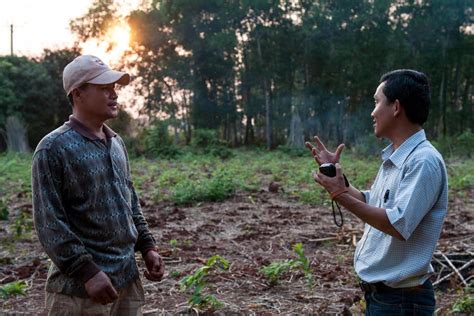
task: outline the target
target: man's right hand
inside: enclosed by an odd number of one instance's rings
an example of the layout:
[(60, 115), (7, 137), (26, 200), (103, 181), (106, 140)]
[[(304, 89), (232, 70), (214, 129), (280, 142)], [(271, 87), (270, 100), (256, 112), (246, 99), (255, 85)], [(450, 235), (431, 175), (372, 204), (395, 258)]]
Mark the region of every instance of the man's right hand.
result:
[(100, 271), (85, 283), (85, 288), (87, 293), (91, 299), (95, 302), (102, 304), (107, 304), (111, 303), (118, 298), (118, 294), (116, 290), (113, 286), (108, 276), (102, 271)]
[(329, 152), (317, 135), (314, 138), (316, 146), (309, 142), (305, 143), (306, 147), (311, 150), (313, 156), (317, 163), (320, 165), (324, 163), (332, 163), (334, 164), (339, 163), (341, 153), (345, 145), (341, 143), (337, 148), (335, 152)]

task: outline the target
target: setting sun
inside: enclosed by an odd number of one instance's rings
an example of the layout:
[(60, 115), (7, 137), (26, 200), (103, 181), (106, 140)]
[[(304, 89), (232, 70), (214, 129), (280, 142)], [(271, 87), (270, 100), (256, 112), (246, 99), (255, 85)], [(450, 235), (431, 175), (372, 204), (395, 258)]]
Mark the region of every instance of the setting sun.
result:
[(125, 23), (120, 23), (111, 28), (106, 34), (103, 40), (90, 40), (82, 45), (84, 55), (85, 54), (91, 54), (96, 56), (100, 56), (103, 61), (108, 64), (114, 64), (118, 63), (120, 59), (123, 55), (125, 51), (129, 49), (130, 37), (131, 31), (129, 26)]

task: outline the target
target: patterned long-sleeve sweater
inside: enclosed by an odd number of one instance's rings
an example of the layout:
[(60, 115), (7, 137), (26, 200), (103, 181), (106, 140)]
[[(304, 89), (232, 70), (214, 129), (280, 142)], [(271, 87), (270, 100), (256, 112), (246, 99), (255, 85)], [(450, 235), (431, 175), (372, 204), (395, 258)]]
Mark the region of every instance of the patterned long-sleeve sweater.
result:
[(121, 289), (139, 276), (135, 258), (135, 251), (143, 252), (155, 247), (155, 242), (140, 208), (139, 201), (131, 180), (127, 153), (122, 139), (104, 124), (104, 130), (106, 141), (99, 139), (86, 127), (71, 116), (69, 121), (43, 138), (36, 148), (33, 158), (32, 175), (33, 206), (35, 227), (39, 240), (52, 262), (46, 285), (46, 291), (82, 297), (88, 297), (83, 284), (101, 270), (109, 276), (115, 289)]

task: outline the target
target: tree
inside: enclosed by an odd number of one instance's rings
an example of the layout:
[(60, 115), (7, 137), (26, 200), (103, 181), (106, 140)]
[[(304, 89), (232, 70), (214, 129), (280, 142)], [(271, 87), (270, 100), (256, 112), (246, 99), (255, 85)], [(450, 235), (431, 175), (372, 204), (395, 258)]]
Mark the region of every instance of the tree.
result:
[[(52, 80), (45, 68), (39, 63), (23, 57), (8, 56), (0, 58), (0, 127), (8, 139), (12, 139), (12, 136), (7, 134), (6, 127), (8, 117), (15, 117), (26, 124), (28, 139), (31, 144), (35, 145), (47, 131), (49, 127), (44, 122), (51, 114), (49, 105), (53, 97), (53, 88), (51, 84)], [(18, 122), (15, 120), (10, 122), (16, 127)], [(12, 131), (17, 129), (9, 129)]]

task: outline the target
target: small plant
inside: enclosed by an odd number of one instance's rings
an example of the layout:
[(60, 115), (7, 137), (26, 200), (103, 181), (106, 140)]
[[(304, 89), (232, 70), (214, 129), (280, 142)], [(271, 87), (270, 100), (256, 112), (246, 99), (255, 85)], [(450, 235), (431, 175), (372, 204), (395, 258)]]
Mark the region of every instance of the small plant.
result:
[(305, 275), (306, 281), (309, 288), (313, 287), (314, 280), (312, 272), (311, 273), (310, 263), (309, 259), (305, 256), (303, 247), (302, 243), (298, 243), (293, 246), (293, 250), (294, 250), (298, 257), (297, 260), (300, 264), (299, 266)]
[(237, 188), (237, 184), (234, 180), (232, 175), (221, 168), (213, 173), (211, 178), (196, 181), (192, 181), (188, 179), (179, 182), (171, 191), (171, 200), (178, 204), (186, 204), (204, 201), (222, 201), (232, 196)]
[(196, 307), (203, 310), (208, 309), (217, 309), (223, 306), (223, 303), (214, 296), (210, 294), (204, 294), (203, 291), (208, 285), (206, 281), (206, 277), (211, 270), (218, 268), (222, 270), (228, 270), (229, 266), (229, 262), (225, 259), (218, 255), (215, 255), (208, 259), (205, 265), (199, 268), (192, 274), (183, 278), (179, 283), (182, 291), (192, 290), (192, 296), (189, 298), (188, 303), (190, 308)]
[(265, 276), (271, 285), (275, 285), (279, 283), (278, 282), (281, 276), (281, 275), (295, 267), (300, 264), (294, 260), (286, 260), (282, 262), (273, 262), (269, 265), (262, 268), (260, 270)]
[(1, 199), (0, 202), (0, 220), (4, 221), (7, 220), (8, 220), (9, 213), (8, 210), (7, 205), (3, 199)]
[(25, 212), (21, 212), (17, 218), (15, 220), (13, 224), (13, 228), (15, 232), (16, 237), (21, 237), (24, 233), (29, 232), (33, 229), (33, 224), (31, 219)]
[(13, 296), (22, 295), (24, 296), (27, 285), (25, 281), (15, 281), (0, 287), (0, 297), (4, 299), (6, 299)]
[(464, 295), (455, 302), (452, 308), (452, 312), (461, 313), (469, 313), (474, 312), (474, 298), (472, 294), (468, 294)]
[(171, 239), (169, 243), (170, 245), (173, 249), (173, 251), (176, 247), (177, 249), (178, 241), (175, 239)]
[(273, 262), (269, 265), (262, 268), (260, 270), (265, 276), (271, 285), (279, 284), (278, 283), (279, 280), (284, 273), (294, 269), (300, 269), (305, 275), (306, 281), (310, 289), (313, 285), (313, 276), (310, 267), (310, 263), (309, 259), (305, 256), (303, 247), (302, 243), (297, 243), (292, 248), (295, 252), (297, 256), (297, 259), (292, 259), (286, 260), (282, 262)]
[(181, 275), (181, 273), (177, 271), (173, 270), (174, 271), (171, 271), (169, 275), (171, 275), (169, 276), (175, 279), (179, 278)]

